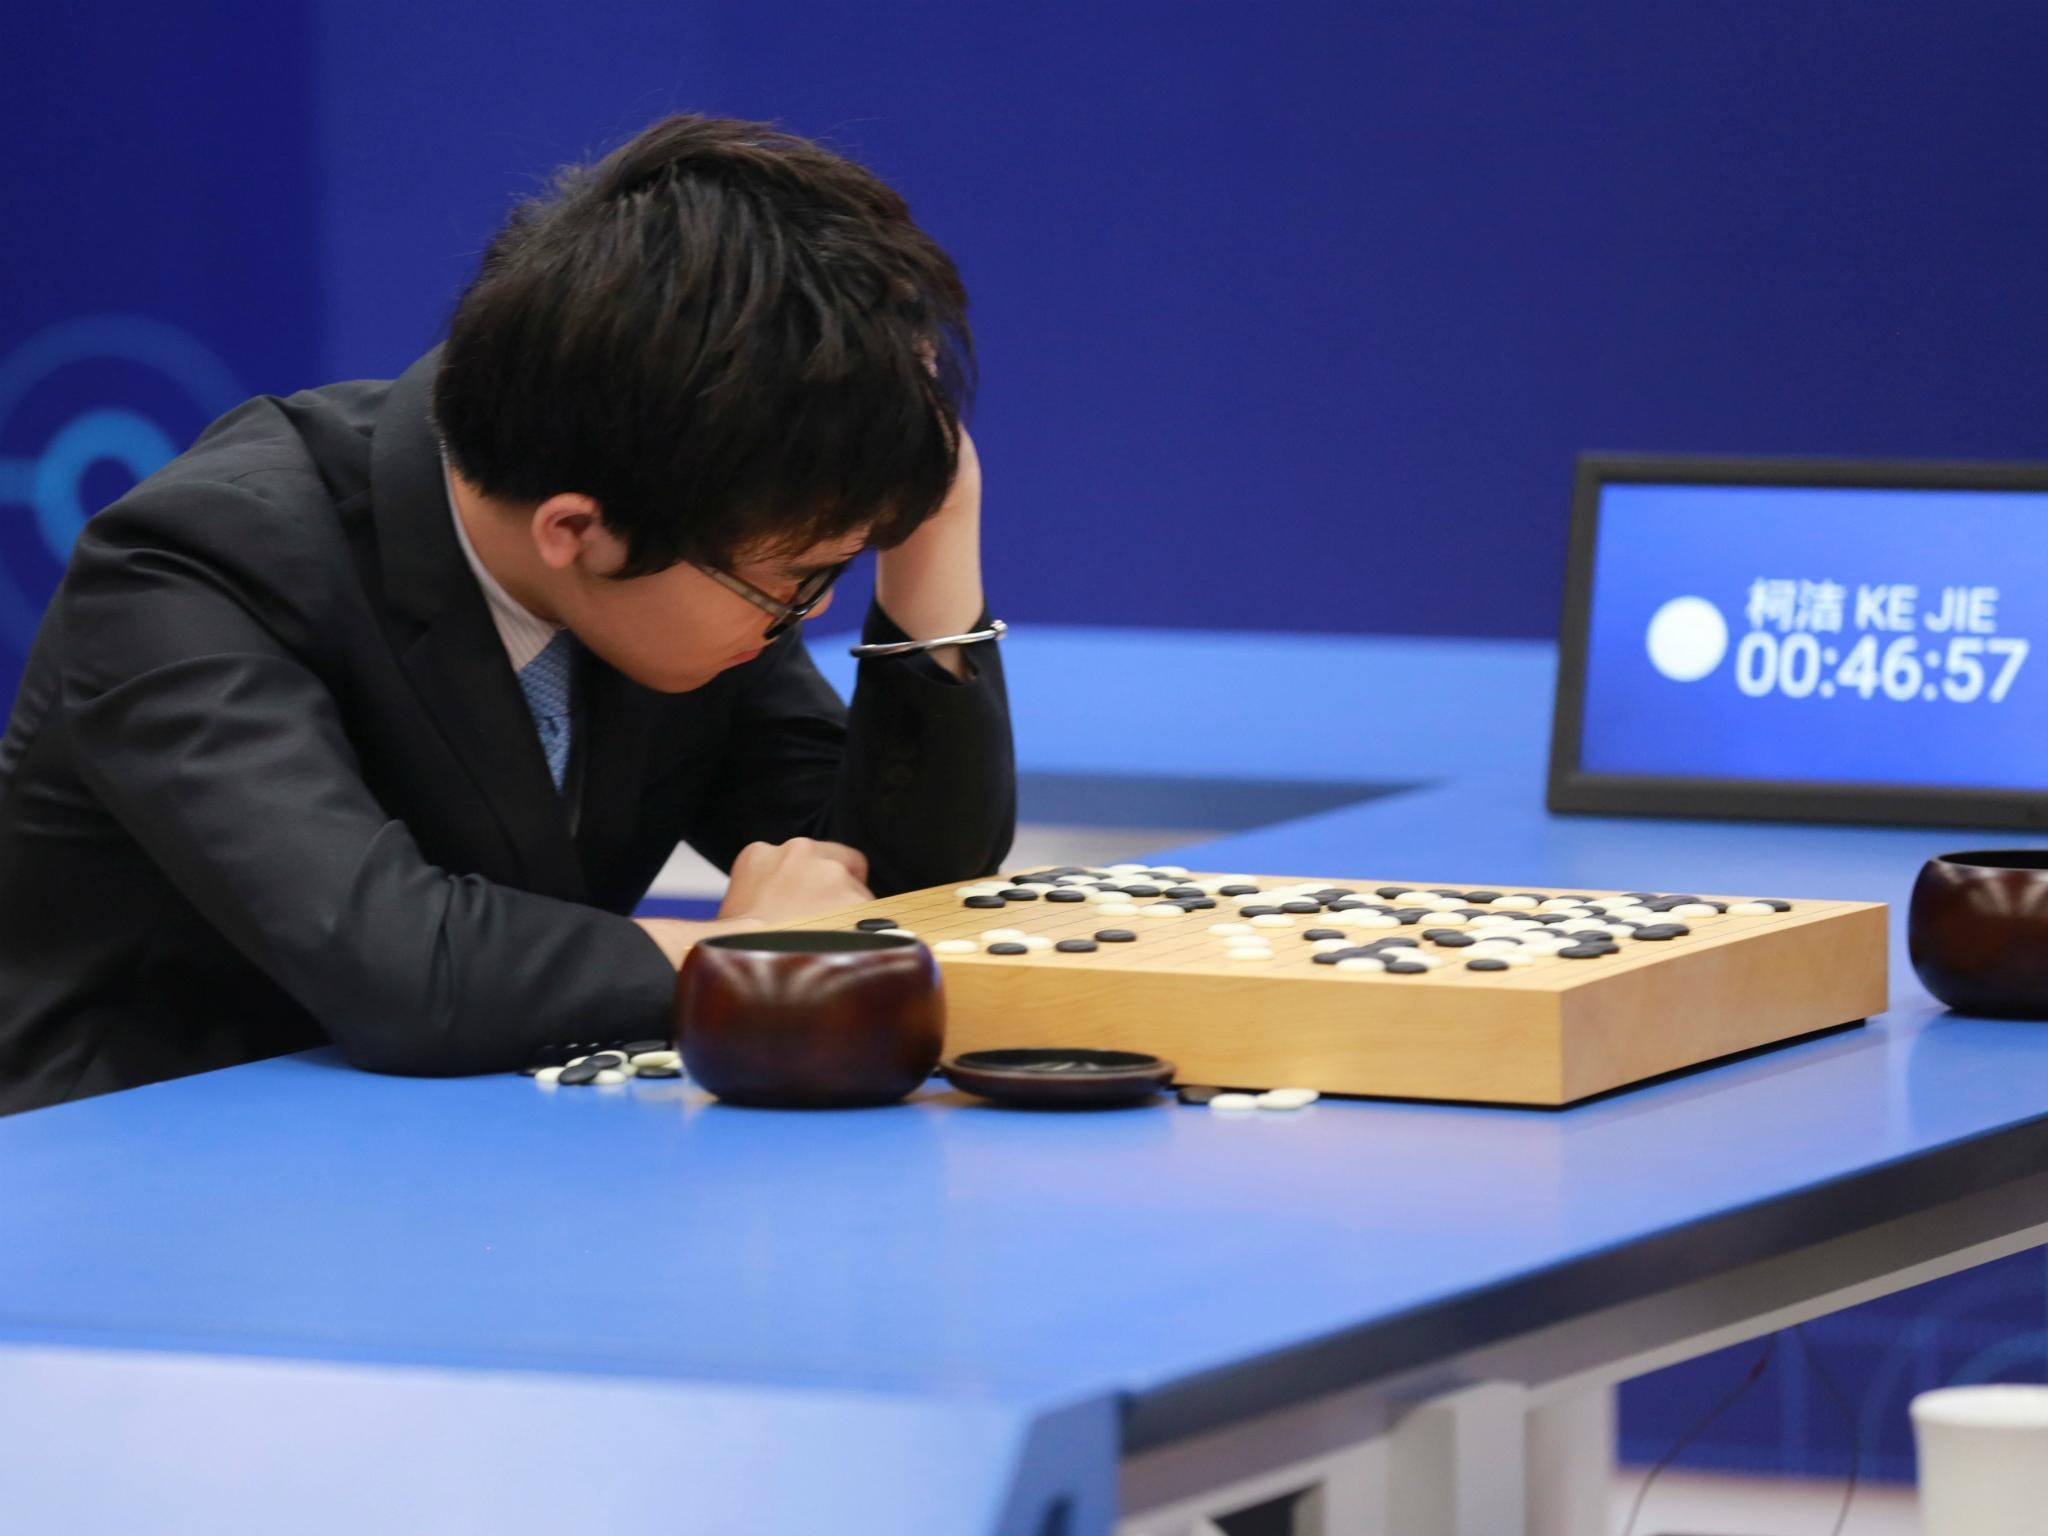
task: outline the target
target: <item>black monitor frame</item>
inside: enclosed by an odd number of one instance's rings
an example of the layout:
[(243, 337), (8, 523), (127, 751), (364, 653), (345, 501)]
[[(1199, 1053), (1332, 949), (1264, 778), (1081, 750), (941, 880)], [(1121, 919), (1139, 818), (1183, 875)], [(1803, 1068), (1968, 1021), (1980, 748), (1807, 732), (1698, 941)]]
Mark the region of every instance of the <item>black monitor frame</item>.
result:
[(2048, 829), (2048, 743), (2043, 743), (2042, 791), (1988, 790), (1936, 785), (1695, 778), (1589, 773), (1580, 766), (1588, 635), (1602, 488), (1608, 484), (1627, 483), (1924, 489), (2048, 490), (2048, 463), (1728, 457), (1586, 453), (1577, 460), (1554, 707), (1547, 805), (1556, 812), (1606, 815)]

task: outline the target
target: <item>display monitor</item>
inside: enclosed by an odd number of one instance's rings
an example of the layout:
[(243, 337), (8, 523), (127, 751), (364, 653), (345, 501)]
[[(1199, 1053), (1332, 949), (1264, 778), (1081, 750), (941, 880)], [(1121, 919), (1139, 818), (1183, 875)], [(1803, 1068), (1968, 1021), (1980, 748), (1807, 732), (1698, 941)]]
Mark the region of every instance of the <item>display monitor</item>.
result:
[(2048, 465), (1711, 459), (1585, 455), (1576, 478), (1548, 801), (1560, 811), (1998, 826), (2048, 825)]

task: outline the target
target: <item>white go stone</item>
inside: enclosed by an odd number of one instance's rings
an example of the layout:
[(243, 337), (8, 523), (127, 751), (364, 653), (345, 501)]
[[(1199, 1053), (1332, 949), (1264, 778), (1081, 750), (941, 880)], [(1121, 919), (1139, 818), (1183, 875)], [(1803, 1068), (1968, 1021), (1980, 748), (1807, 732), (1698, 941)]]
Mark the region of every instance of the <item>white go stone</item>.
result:
[(1370, 913), (1347, 913), (1339, 915), (1351, 926), (1372, 929), (1398, 928), (1402, 925), (1399, 920), (1389, 915)]
[(1516, 919), (1503, 914), (1487, 913), (1469, 920), (1468, 926), (1474, 930), (1497, 929), (1506, 929), (1516, 925)]
[(1720, 911), (1715, 907), (1705, 903), (1682, 903), (1670, 909), (1668, 916), (1680, 919), (1718, 916)]
[(1054, 940), (1041, 935), (1027, 935), (1021, 940), (1029, 950), (1036, 951), (1051, 950), (1054, 946)]
[(1273, 958), (1273, 951), (1266, 946), (1255, 947), (1247, 945), (1232, 945), (1225, 950), (1226, 958), (1241, 961), (1259, 961)]
[(1106, 872), (1112, 874), (1135, 874), (1143, 871), (1147, 867), (1141, 864), (1125, 862), (1113, 864), (1106, 867)]
[(674, 1050), (665, 1049), (638, 1053), (630, 1058), (631, 1065), (636, 1069), (644, 1066), (663, 1067), (677, 1067), (681, 1066), (680, 1053)]
[(1021, 942), (1027, 937), (1023, 930), (1012, 928), (996, 928), (980, 932), (980, 938), (985, 942), (991, 943), (1002, 942)]
[(1127, 916), (1136, 914), (1139, 910), (1137, 904), (1127, 901), (1107, 900), (1098, 905), (1098, 913), (1107, 916)]
[(1760, 915), (1767, 916), (1776, 914), (1776, 909), (1764, 902), (1748, 901), (1730, 904), (1728, 911), (1730, 915)]
[(1511, 966), (1518, 967), (1531, 965), (1536, 957), (1530, 954), (1524, 948), (1501, 953), (1498, 957)]
[(1409, 890), (1401, 892), (1389, 899), (1393, 904), (1404, 907), (1415, 906), (1426, 906), (1438, 899), (1435, 893), (1421, 890)]
[(1152, 918), (1168, 918), (1186, 916), (1185, 909), (1173, 903), (1157, 903), (1143, 906), (1139, 911), (1139, 915)]
[(1454, 910), (1435, 911), (1427, 921), (1428, 926), (1452, 928), (1468, 926), (1473, 920), (1466, 918), (1461, 912)]
[(1209, 925), (1207, 931), (1215, 935), (1224, 936), (1253, 934), (1255, 931), (1250, 924), (1241, 922), (1220, 922)]
[(950, 939), (940, 941), (932, 946), (935, 953), (946, 954), (962, 954), (978, 952), (980, 946), (973, 941), (964, 939)]
[(1539, 906), (1539, 899), (1532, 896), (1504, 895), (1491, 904), (1495, 907), (1506, 909), (1533, 909)]
[(1339, 938), (1311, 941), (1310, 948), (1312, 952), (1327, 952), (1331, 950), (1351, 947), (1349, 939)]
[(1320, 1097), (1316, 1090), (1304, 1088), (1278, 1088), (1257, 1095), (1257, 1107), (1266, 1110), (1296, 1110), (1314, 1103)]
[(916, 938), (915, 931), (902, 928), (890, 928), (875, 931), (886, 936), (897, 936), (909, 938)]
[(552, 1088), (556, 1086), (564, 1068), (557, 1066), (544, 1067), (534, 1074), (534, 1080), (539, 1086)]
[(615, 1068), (607, 1068), (599, 1071), (591, 1081), (595, 1085), (601, 1087), (612, 1087), (624, 1084), (629, 1076), (628, 1072)]
[(1332, 969), (1339, 971), (1362, 972), (1376, 972), (1385, 970), (1385, 962), (1371, 957), (1351, 957), (1337, 962)]
[(1248, 919), (1252, 925), (1263, 927), (1291, 927), (1295, 925), (1295, 919), (1293, 915), (1285, 913), (1264, 913)]
[(1256, 1108), (1257, 1096), (1249, 1093), (1232, 1092), (1214, 1095), (1208, 1102), (1208, 1108), (1213, 1111), (1242, 1111)]

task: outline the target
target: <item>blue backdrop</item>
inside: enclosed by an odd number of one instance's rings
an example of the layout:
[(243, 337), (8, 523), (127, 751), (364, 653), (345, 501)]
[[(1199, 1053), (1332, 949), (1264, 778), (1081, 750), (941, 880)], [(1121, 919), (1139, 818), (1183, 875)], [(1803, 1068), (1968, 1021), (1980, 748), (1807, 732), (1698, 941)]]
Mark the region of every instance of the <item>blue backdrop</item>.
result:
[[(2040, 254), (2048, 245), (2048, 95), (2039, 88), (2048, 9), (2024, 0), (1860, 8), (1591, 0), (1512, 11), (1436, 4), (893, 6), (693, 4), (231, 0), (176, 11), (111, 0), (10, 12), (0, 130), (11, 231), (0, 258), (0, 684), (7, 692), (75, 526), (241, 394), (397, 371), (428, 345), (508, 201), (674, 108), (771, 118), (859, 155), (898, 185), (968, 278), (987, 380), (975, 426), (987, 468), (991, 590), (1012, 621), (1492, 635), (1548, 635), (1559, 603), (1572, 458), (1581, 449), (2048, 457)], [(1977, 1347), (1937, 1320), (1965, 1312), (2041, 1355), (2042, 1259), (1987, 1270), (1906, 1315), (1858, 1313), (1813, 1331), (1850, 1383), (1901, 1380)], [(1790, 1365), (1768, 1414), (1731, 1413), (1700, 1454), (1739, 1463), (1839, 1469), (1846, 1442)], [(1710, 1361), (1626, 1395), (1628, 1449), (1653, 1456), (1735, 1365)]]

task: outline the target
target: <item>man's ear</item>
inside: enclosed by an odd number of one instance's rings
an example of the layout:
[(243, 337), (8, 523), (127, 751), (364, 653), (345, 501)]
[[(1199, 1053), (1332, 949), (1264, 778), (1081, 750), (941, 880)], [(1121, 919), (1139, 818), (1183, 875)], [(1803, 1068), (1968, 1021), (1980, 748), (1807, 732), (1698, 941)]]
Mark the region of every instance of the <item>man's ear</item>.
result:
[(530, 529), (537, 553), (548, 569), (562, 571), (580, 562), (595, 574), (609, 574), (625, 562), (624, 543), (603, 524), (599, 502), (582, 493), (558, 493), (537, 505), (530, 520)]

